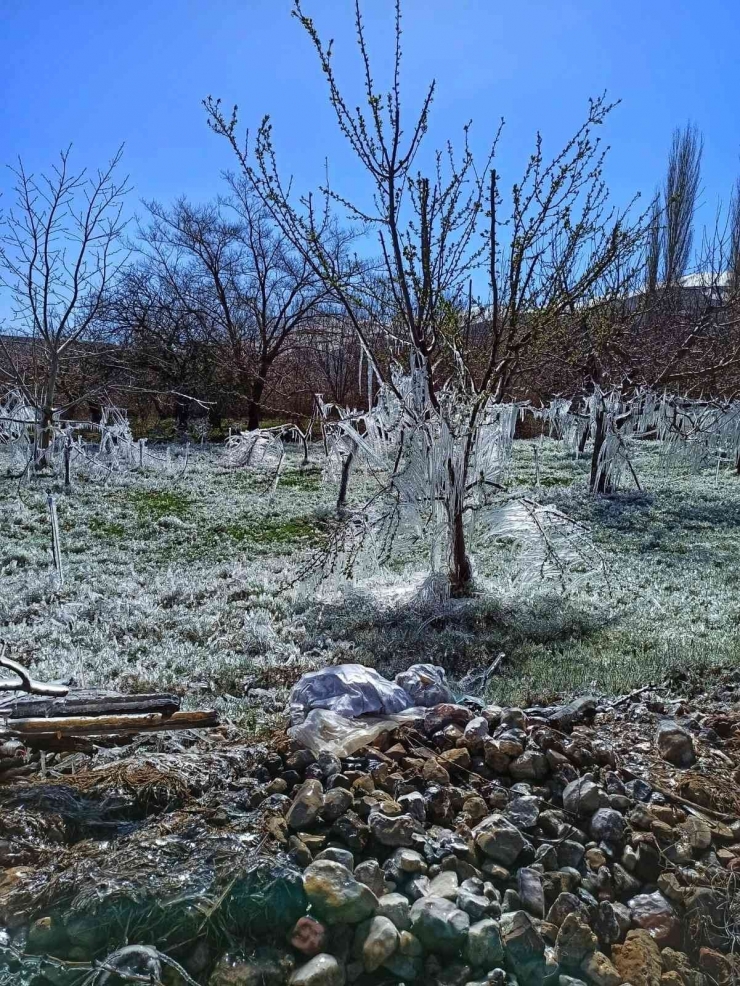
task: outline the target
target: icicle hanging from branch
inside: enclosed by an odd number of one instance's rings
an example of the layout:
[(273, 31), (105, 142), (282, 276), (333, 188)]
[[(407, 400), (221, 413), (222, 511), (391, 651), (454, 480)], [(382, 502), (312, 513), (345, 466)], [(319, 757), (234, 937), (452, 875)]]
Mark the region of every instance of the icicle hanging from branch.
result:
[(51, 494), (47, 494), (47, 503), (50, 517), (51, 537), (51, 542), (53, 562), (59, 586), (61, 587), (64, 582), (60, 542), (58, 521), (56, 505), (56, 498)]

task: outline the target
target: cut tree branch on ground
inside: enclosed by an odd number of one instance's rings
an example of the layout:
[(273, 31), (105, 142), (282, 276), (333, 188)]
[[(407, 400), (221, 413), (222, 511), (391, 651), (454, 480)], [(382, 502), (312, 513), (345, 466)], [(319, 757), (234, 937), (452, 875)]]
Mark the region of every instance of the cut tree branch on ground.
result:
[(181, 712), (178, 696), (170, 694), (122, 695), (112, 692), (97, 692), (93, 690), (80, 690), (71, 694), (67, 686), (37, 682), (23, 666), (4, 656), (4, 648), (0, 655), (0, 665), (17, 674), (20, 681), (0, 680), (0, 691), (23, 691), (34, 697), (22, 697), (8, 700), (0, 706), (0, 736), (33, 739), (41, 746), (46, 741), (56, 743), (84, 736), (104, 736), (146, 732), (207, 728), (219, 726), (219, 716), (214, 710)]
[(0, 734), (28, 737), (50, 736), (54, 737), (146, 732), (216, 727), (220, 722), (216, 711), (199, 711), (197, 712), (177, 712), (169, 716), (158, 713), (79, 717), (46, 717), (22, 719), (6, 719)]

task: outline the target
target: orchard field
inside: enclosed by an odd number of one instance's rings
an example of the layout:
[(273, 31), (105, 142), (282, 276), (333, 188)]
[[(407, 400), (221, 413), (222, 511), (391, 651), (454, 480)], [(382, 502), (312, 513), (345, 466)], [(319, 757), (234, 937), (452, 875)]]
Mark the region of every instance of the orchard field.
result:
[[(425, 574), (425, 559), (407, 544), (393, 554), (390, 566), (377, 566), (371, 545), (363, 551), (351, 582), (321, 567), (319, 557), (333, 517), (337, 483), (323, 479), (321, 446), (311, 447), (311, 463), (305, 468), (292, 450), (275, 489), (271, 475), (228, 468), (218, 445), (196, 450), (184, 474), (167, 478), (132, 470), (101, 483), (77, 478), (69, 492), (57, 481), (35, 477), (29, 485), (5, 478), (0, 483), (0, 634), (14, 656), (41, 677), (130, 691), (175, 690), (188, 704), (213, 704), (227, 717), (258, 732), (282, 713), (288, 689), (306, 669), (356, 660), (390, 673), (419, 660), (441, 663), (462, 689), (486, 689), (491, 700), (529, 704), (585, 691), (613, 694), (673, 676), (699, 678), (709, 666), (733, 667), (739, 659), (740, 477), (726, 467), (691, 473), (665, 469), (660, 442), (643, 442), (635, 460), (643, 489), (596, 497), (587, 492), (586, 465), (556, 440), (516, 440), (508, 488), (554, 505), (580, 524), (598, 552), (599, 564), (562, 582), (518, 571), (516, 540), (479, 538), (473, 549), (477, 594), (472, 599), (423, 603), (418, 591)], [(47, 491), (56, 491), (64, 580), (60, 586), (52, 569)], [(358, 468), (350, 483), (350, 502), (365, 498), (373, 481)], [(484, 680), (484, 671), (494, 662), (498, 672)]]

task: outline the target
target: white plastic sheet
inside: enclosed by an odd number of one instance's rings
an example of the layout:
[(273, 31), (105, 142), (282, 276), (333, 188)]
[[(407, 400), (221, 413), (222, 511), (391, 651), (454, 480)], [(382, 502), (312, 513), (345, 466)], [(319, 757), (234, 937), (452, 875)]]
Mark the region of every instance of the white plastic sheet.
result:
[(373, 669), (355, 663), (324, 668), (304, 675), (294, 687), (290, 700), (294, 725), (287, 731), (290, 737), (317, 755), (324, 751), (344, 758), (371, 743), (383, 732), (397, 728), (401, 723), (423, 717), (427, 707), (455, 700), (446, 682), (444, 669), (430, 664), (413, 665), (390, 682)]
[(287, 735), (317, 756), (324, 751), (339, 757), (348, 757), (362, 748), (374, 742), (381, 733), (392, 730), (404, 723), (424, 715), (424, 709), (412, 708), (392, 716), (382, 717), (367, 716), (359, 719), (347, 718), (329, 710), (315, 709), (308, 714), (303, 722), (290, 728)]
[(326, 709), (346, 717), (353, 718), (368, 714), (397, 714), (413, 705), (411, 698), (402, 687), (384, 678), (374, 669), (355, 664), (346, 664), (321, 669), (304, 675), (293, 689), (290, 701), (292, 706), (298, 706), (308, 711), (315, 709)]
[(439, 704), (453, 702), (455, 697), (447, 684), (444, 668), (430, 664), (416, 664), (396, 676), (395, 681), (408, 695), (412, 704), (418, 706), (431, 707)]

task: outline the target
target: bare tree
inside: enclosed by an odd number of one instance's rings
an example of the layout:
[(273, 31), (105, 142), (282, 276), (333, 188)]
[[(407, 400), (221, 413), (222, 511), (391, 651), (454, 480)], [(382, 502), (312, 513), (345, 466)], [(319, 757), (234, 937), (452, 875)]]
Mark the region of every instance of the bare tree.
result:
[(699, 188), (703, 147), (702, 135), (694, 125), (688, 124), (683, 130), (677, 129), (673, 136), (664, 188), (664, 221), (662, 249), (662, 280), (666, 287), (675, 286), (686, 273), (690, 262), (693, 237), (693, 222)]
[[(226, 119), (217, 100), (205, 100), (211, 127), (229, 140), (250, 183), (278, 225), (343, 308), (379, 381), (407, 407), (408, 403), (394, 381), (393, 362), (383, 358), (389, 350), (409, 365), (425, 386), (419, 428), (434, 418), (449, 438), (444, 483), (450, 589), (454, 595), (467, 593), (472, 585), (472, 569), (465, 541), (473, 491), (481, 488), (475, 470), (477, 443), (492, 407), (512, 397), (528, 348), (572, 307), (586, 300), (635, 234), (626, 223), (626, 213), (611, 209), (602, 174), (603, 152), (593, 133), (612, 109), (603, 97), (592, 101), (584, 124), (558, 154), (547, 160), (540, 136), (521, 179), (512, 186), (509, 209), (502, 209), (501, 180), (493, 165), (500, 127), (484, 160), (476, 162), (464, 131), (461, 151), (456, 155), (451, 145), (432, 157), (427, 175), (418, 166), (435, 88), (432, 82), (415, 117), (406, 123), (401, 100), (401, 3), (395, 3), (395, 44), (390, 92), (380, 92), (374, 82), (359, 1), (354, 8), (366, 107), (353, 109), (341, 90), (334, 71), (331, 44), (325, 45), (299, 0), (294, 0), (294, 13), (312, 41), (325, 77), (338, 123), (368, 181), (369, 209), (350, 201), (329, 187), (296, 201), (278, 168), (268, 117), (257, 133), (253, 158), (237, 138), (236, 112)], [(340, 263), (326, 244), (335, 205), (376, 237), (381, 279), (361, 281), (354, 263)], [(470, 278), (488, 274), (489, 294), (484, 305), (472, 305)], [(485, 313), (485, 346), (470, 346), (474, 308)], [(383, 347), (375, 346), (367, 327), (381, 325)]]
[(658, 287), (660, 267), (661, 247), (661, 221), (662, 217), (660, 199), (660, 194), (656, 192), (651, 205), (646, 260), (645, 264), (646, 272), (646, 290), (649, 295), (654, 296)]
[(734, 295), (740, 295), (740, 176), (736, 181), (731, 200), (729, 222), (729, 264), (728, 269), (730, 276), (730, 286)]
[(151, 262), (159, 267), (160, 276), (167, 279), (180, 308), (198, 321), (225, 378), (246, 403), (249, 429), (257, 429), (265, 409), (265, 390), (269, 383), (276, 390), (275, 370), (301, 336), (310, 336), (312, 324), (320, 318), (326, 290), (301, 255), (292, 248), (243, 179), (229, 178), (232, 196), (200, 207), (180, 198), (171, 209), (152, 202), (147, 206), (153, 222), (142, 233)]
[[(174, 402), (176, 425), (181, 438), (185, 436), (194, 403), (214, 407), (219, 390), (215, 378), (215, 362), (212, 357), (210, 339), (203, 329), (203, 320), (191, 309), (199, 290), (190, 282), (190, 270), (170, 269), (164, 277), (161, 267), (149, 257), (141, 257), (127, 268), (109, 299), (104, 317), (108, 333), (118, 344), (117, 362), (124, 374), (129, 395), (139, 395), (155, 406), (160, 417), (165, 417)], [(188, 305), (181, 303), (184, 298), (188, 299)]]
[(55, 414), (62, 410), (56, 406), (59, 380), (66, 366), (81, 358), (80, 346), (96, 323), (105, 302), (106, 293), (119, 274), (127, 256), (121, 248), (121, 236), (125, 223), (122, 213), (128, 182), (116, 175), (123, 149), (119, 150), (107, 166), (92, 174), (70, 171), (68, 147), (49, 174), (30, 175), (20, 160), (14, 171), (16, 201), (3, 224), (0, 239), (0, 283), (10, 291), (15, 306), (10, 323), (11, 331), (32, 341), (34, 362), (30, 376), (15, 362), (7, 346), (1, 340), (7, 365), (2, 372), (38, 412), (40, 463), (45, 464)]
[(367, 384), (362, 379), (362, 356), (355, 331), (345, 317), (329, 317), (312, 332), (305, 345), (296, 348), (291, 374), (301, 381), (309, 393), (321, 395), (326, 402), (346, 407), (359, 405), (363, 388)]

